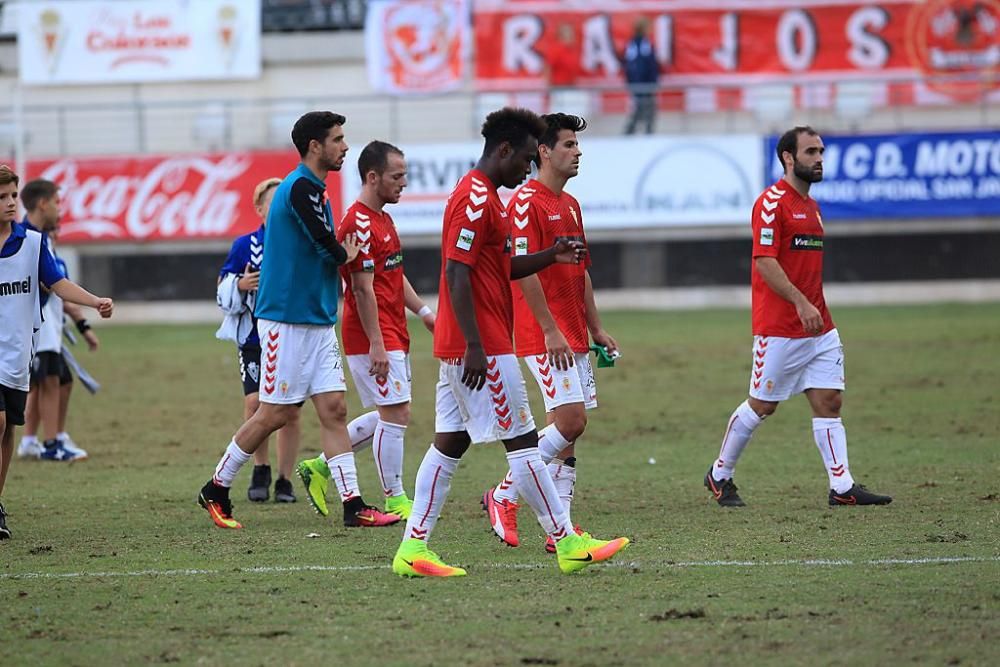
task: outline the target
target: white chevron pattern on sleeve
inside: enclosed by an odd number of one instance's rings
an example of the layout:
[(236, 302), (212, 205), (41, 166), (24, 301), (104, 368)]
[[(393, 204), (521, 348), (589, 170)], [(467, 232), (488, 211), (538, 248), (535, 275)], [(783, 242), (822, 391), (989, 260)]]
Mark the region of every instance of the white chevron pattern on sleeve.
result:
[(760, 218), (764, 223), (769, 225), (773, 223), (776, 214), (773, 211), (778, 207), (778, 202), (787, 191), (780, 189), (773, 185), (765, 191), (761, 201), (762, 209), (760, 213)]
[(468, 219), (473, 222), (481, 218), (485, 210), (481, 208), (477, 210), (471, 208), (471, 206), (467, 205), (465, 212)]
[(250, 259), (251, 265), (259, 267), (261, 265), (263, 257), (263, 245), (257, 241), (256, 236), (251, 236), (250, 243)]

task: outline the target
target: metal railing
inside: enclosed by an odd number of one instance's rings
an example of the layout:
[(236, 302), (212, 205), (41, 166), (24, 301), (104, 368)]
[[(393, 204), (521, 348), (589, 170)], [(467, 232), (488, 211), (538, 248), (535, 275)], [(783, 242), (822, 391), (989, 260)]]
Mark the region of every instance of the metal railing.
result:
[[(507, 105), (527, 106), (543, 112), (551, 108), (587, 116), (590, 136), (608, 136), (622, 133), (630, 107), (629, 95), (624, 89), (497, 92), (459, 92), (433, 96), (395, 97), (375, 94), (329, 97), (148, 101), (137, 97), (124, 101), (79, 104), (23, 106), (19, 124), (15, 108), (0, 109), (0, 156), (13, 156), (18, 139), (22, 139), (26, 158), (84, 155), (106, 155), (241, 150), (289, 146), (290, 127), (303, 112), (313, 109), (331, 109), (348, 116), (348, 136), (358, 141), (379, 138), (399, 143), (455, 142), (477, 138), (482, 118), (491, 110)], [(775, 132), (794, 122), (807, 121), (827, 132), (847, 131), (888, 132), (900, 130), (1000, 126), (1000, 105), (982, 102), (943, 107), (894, 106), (857, 83), (823, 105), (812, 108), (797, 107), (791, 85), (719, 89), (721, 98), (740, 89), (745, 106), (699, 110), (701, 89), (665, 86), (658, 88), (661, 101), (655, 131), (666, 134), (689, 133)]]

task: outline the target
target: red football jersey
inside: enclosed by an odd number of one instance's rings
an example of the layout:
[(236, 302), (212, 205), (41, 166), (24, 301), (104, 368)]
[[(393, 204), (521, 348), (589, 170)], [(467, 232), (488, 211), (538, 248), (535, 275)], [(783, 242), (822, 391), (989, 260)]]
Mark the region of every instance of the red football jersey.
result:
[[(511, 223), (512, 247), (515, 256), (535, 253), (549, 248), (559, 239), (580, 241), (586, 245), (581, 209), (576, 199), (566, 192), (557, 195), (537, 180), (532, 179), (518, 190), (508, 203), (508, 219)], [(537, 273), (545, 295), (547, 305), (556, 323), (574, 352), (589, 352), (589, 337), (586, 319), (585, 295), (586, 273), (591, 261), (588, 255), (582, 264), (554, 264)], [(516, 354), (521, 357), (546, 353), (544, 336), (518, 284), (513, 282)]]
[(386, 350), (409, 351), (409, 339), (405, 315), (403, 258), (396, 228), (389, 214), (383, 211), (374, 211), (360, 202), (355, 202), (348, 210), (337, 229), (337, 238), (342, 241), (347, 234), (355, 233), (361, 246), (357, 258), (340, 268), (345, 285), (343, 312), (341, 329), (344, 353), (350, 355), (370, 353), (370, 343), (361, 323), (351, 286), (353, 273), (362, 272), (373, 274), (373, 284), (378, 310), (378, 320)]
[(440, 359), (456, 359), (464, 357), (466, 344), (453, 311), (445, 273), (448, 259), (469, 265), (476, 319), (484, 352), (488, 355), (512, 354), (513, 312), (510, 279), (511, 274), (509, 225), (502, 203), (491, 181), (481, 172), (474, 169), (461, 179), (450, 195), (444, 215), (438, 313), (434, 333), (434, 355)]
[[(824, 321), (823, 334), (835, 328), (825, 302), (822, 283), (824, 230), (818, 206), (814, 199), (801, 196), (792, 186), (782, 179), (761, 194), (755, 203), (752, 211), (753, 257), (775, 257), (790, 280), (819, 311)], [(803, 328), (794, 305), (769, 288), (752, 263), (752, 334), (793, 338), (802, 338), (811, 336)]]

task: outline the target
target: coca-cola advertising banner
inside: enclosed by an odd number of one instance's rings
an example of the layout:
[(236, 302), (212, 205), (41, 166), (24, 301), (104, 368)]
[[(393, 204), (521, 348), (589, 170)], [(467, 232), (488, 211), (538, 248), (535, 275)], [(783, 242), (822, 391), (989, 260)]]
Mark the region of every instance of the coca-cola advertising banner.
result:
[(17, 4), (19, 66), (21, 81), (28, 84), (49, 85), (107, 83), (132, 83), (214, 79), (255, 79), (261, 74), (260, 0), (119, 0), (113, 1), (65, 0), (56, 2), (21, 2)]
[[(184, 241), (217, 238), (231, 238), (254, 230), (261, 224), (251, 201), (254, 188), (260, 181), (272, 177), (285, 177), (299, 162), (294, 150), (256, 152), (110, 158), (72, 158), (28, 162), (25, 181), (35, 177), (49, 179), (59, 184), (62, 203), (60, 243)], [(331, 171), (327, 181), (331, 205), (335, 212), (342, 210), (340, 174)]]
[[(571, 0), (564, 2), (541, 0), (478, 0), (474, 9), (475, 79), (479, 89), (508, 90), (545, 85), (546, 59), (561, 31), (572, 30), (572, 50), (579, 62), (579, 85), (621, 85), (623, 78), (620, 58), (640, 19), (647, 21), (648, 34), (663, 73), (662, 80), (673, 85), (734, 85), (789, 80), (827, 82), (851, 80), (925, 80), (940, 93), (957, 98), (980, 97), (1000, 85), (995, 73), (1000, 65), (1000, 0), (884, 0), (878, 3), (834, 0), (782, 0), (697, 2), (685, 0)], [(939, 83), (940, 75), (954, 75), (951, 83)]]

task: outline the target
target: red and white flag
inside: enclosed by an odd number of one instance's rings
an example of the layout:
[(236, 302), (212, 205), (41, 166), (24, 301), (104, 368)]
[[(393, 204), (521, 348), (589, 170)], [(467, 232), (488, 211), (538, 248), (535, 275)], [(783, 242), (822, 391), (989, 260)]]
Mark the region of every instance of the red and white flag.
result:
[(370, 84), (378, 91), (396, 94), (416, 94), (452, 90), (461, 86), (466, 75), (466, 60), (471, 41), (468, 0), (384, 0), (377, 2), (369, 2), (365, 26), (366, 60)]

